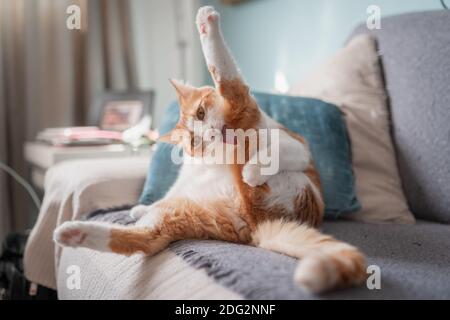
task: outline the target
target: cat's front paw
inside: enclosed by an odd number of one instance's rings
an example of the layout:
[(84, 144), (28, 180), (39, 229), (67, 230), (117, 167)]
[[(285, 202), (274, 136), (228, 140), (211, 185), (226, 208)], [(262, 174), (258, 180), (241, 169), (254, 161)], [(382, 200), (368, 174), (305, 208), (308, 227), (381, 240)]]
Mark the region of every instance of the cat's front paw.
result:
[(257, 164), (253, 164), (247, 163), (243, 168), (242, 174), (243, 180), (246, 184), (252, 187), (256, 187), (262, 185), (267, 182), (267, 181), (269, 177), (268, 175), (262, 175), (261, 172), (261, 166)]
[(198, 31), (201, 35), (208, 34), (212, 31), (218, 29), (219, 13), (211, 6), (204, 6), (199, 9), (197, 15), (196, 19), (196, 23), (198, 30)]
[(143, 216), (149, 212), (149, 207), (151, 206), (143, 205), (137, 205), (130, 210), (130, 216), (135, 219), (138, 220), (143, 217)]
[(86, 240), (87, 234), (83, 229), (82, 224), (84, 223), (77, 221), (69, 221), (62, 224), (54, 231), (53, 238), (56, 243), (62, 246), (74, 247), (78, 247)]

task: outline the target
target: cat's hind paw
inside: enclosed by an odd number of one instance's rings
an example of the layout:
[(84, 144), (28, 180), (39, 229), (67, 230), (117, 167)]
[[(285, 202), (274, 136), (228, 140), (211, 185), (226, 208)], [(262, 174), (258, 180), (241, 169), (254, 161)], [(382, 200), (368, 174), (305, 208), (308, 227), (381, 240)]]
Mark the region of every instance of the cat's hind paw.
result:
[(211, 30), (217, 30), (220, 15), (219, 14), (212, 6), (204, 6), (199, 9), (197, 15), (196, 19), (196, 23), (198, 31), (201, 35), (205, 34), (209, 34)]
[(109, 246), (111, 226), (107, 223), (84, 221), (69, 221), (62, 224), (54, 231), (53, 238), (56, 243), (64, 247), (83, 247), (103, 251), (110, 251)]
[(88, 234), (83, 230), (82, 226), (82, 222), (73, 221), (69, 221), (62, 224), (54, 231), (53, 238), (56, 243), (62, 246), (77, 247), (81, 245), (85, 240)]

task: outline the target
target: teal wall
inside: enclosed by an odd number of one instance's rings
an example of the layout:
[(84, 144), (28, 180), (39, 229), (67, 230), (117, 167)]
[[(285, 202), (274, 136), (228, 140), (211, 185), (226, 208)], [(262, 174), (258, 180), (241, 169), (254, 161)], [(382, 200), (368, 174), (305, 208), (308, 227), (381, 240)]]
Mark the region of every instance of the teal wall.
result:
[(361, 22), (365, 22), (368, 16), (366, 10), (369, 5), (376, 4), (381, 8), (381, 17), (408, 12), (439, 9), (443, 8), (438, 0), (248, 0), (239, 5), (222, 5), (219, 0), (203, 0), (204, 3), (213, 5), (221, 12), (224, 35), (245, 77), (253, 89), (260, 90), (272, 90), (275, 72), (279, 70), (283, 72), (291, 85), (300, 79), (311, 69), (340, 48), (355, 25)]

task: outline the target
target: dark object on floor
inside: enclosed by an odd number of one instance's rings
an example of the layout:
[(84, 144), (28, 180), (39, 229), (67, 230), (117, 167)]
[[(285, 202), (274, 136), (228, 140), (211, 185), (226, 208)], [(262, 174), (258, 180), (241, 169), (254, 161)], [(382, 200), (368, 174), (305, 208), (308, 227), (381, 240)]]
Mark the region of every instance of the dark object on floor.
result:
[(25, 277), (23, 271), (23, 254), (28, 235), (24, 233), (12, 233), (7, 236), (2, 244), (0, 260), (0, 300), (53, 300), (57, 299), (57, 293), (53, 290), (42, 286), (36, 285), (36, 295), (30, 295), (29, 293), (31, 284)]

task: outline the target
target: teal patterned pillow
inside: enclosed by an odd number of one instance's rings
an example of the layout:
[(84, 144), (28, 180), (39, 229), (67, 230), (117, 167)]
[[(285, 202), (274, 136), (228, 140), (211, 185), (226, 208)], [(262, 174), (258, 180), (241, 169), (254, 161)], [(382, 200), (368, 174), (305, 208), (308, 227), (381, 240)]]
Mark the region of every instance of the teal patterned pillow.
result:
[[(336, 106), (316, 99), (260, 93), (253, 93), (259, 105), (266, 113), (289, 129), (301, 135), (308, 141), (314, 161), (319, 172), (324, 193), (325, 203), (325, 216), (330, 217), (336, 217), (341, 214), (354, 212), (360, 209), (360, 205), (356, 197), (350, 150), (349, 140), (343, 115)], [(176, 180), (180, 166), (175, 164), (171, 160), (171, 151), (175, 146), (163, 143), (159, 143), (151, 161), (147, 178), (140, 200), (140, 204), (150, 204), (162, 198)], [(159, 130), (161, 134), (167, 133), (176, 125), (179, 115), (178, 103), (172, 103), (167, 108)]]

